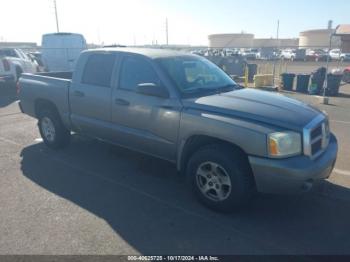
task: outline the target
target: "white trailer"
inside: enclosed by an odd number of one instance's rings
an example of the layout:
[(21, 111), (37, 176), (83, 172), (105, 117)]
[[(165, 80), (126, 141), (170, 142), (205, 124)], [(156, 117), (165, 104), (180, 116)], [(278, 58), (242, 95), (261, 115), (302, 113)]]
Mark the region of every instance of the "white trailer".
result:
[(83, 50), (87, 49), (87, 45), (84, 36), (80, 34), (70, 33), (55, 33), (51, 34), (47, 34), (43, 35), (42, 40), (42, 58), (46, 71), (55, 71), (57, 72), (62, 71), (72, 71), (78, 58), (80, 54)]

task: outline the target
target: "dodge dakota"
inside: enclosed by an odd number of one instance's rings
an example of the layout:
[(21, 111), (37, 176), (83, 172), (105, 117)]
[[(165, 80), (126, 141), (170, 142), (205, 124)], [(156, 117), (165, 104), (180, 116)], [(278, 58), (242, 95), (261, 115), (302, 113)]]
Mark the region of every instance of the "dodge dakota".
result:
[(195, 55), (172, 51), (149, 49), (112, 48), (84, 51), (79, 58), (74, 72), (61, 72), (34, 74), (23, 74), (19, 82), (20, 107), (22, 112), (38, 119), (38, 127), (44, 142), (49, 148), (60, 149), (69, 144), (71, 132), (88, 136), (172, 162), (181, 174), (185, 175), (193, 191), (200, 201), (209, 207), (218, 211), (231, 211), (247, 203), (257, 192), (285, 194), (309, 191), (317, 181), (329, 178), (335, 164), (338, 149), (336, 137), (330, 131), (328, 115), (310, 106), (279, 94), (251, 89), (243, 89), (238, 85), (222, 70), (204, 58)]

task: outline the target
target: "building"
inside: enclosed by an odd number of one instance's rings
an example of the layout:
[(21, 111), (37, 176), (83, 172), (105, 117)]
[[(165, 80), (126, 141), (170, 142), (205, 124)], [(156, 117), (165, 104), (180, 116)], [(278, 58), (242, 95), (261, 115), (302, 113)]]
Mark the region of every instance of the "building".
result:
[(263, 39), (254, 39), (253, 42), (253, 47), (256, 48), (278, 47), (287, 48), (297, 48), (299, 44), (299, 39), (295, 38), (287, 39), (265, 38), (266, 39), (261, 38)]
[(0, 42), (0, 48), (14, 48), (31, 49), (35, 49), (37, 48), (37, 44), (36, 43), (28, 42)]
[[(320, 48), (328, 48), (330, 43), (330, 35), (334, 33), (334, 29), (316, 29), (314, 30), (310, 30), (301, 32), (299, 36), (299, 48), (313, 48), (311, 49)], [(336, 37), (333, 37), (332, 45), (334, 48), (340, 46), (340, 38)]]
[(208, 36), (209, 43), (209, 47), (212, 48), (240, 48), (244, 47), (249, 48), (253, 47), (254, 34), (249, 34), (241, 33), (239, 34), (213, 34)]
[(280, 47), (284, 47), (297, 48), (300, 41), (296, 38), (286, 39), (278, 39), (270, 38), (260, 39), (254, 38), (254, 34), (246, 34), (242, 33), (240, 34), (214, 34), (208, 36), (209, 42), (209, 47), (212, 48), (253, 48)]

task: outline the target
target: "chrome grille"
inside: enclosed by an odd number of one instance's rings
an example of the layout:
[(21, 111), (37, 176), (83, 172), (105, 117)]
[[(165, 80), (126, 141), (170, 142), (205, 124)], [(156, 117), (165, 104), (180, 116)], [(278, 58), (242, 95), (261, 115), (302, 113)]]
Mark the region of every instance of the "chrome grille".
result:
[(304, 146), (304, 154), (314, 159), (321, 155), (329, 145), (330, 134), (329, 121), (327, 117), (323, 115), (319, 115), (304, 128), (303, 134), (304, 142), (303, 140)]

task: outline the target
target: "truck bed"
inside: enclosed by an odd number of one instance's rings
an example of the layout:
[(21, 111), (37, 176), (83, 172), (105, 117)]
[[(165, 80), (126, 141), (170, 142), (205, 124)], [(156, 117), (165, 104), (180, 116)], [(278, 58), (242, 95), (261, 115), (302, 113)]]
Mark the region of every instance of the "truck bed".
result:
[(41, 76), (55, 78), (63, 79), (68, 80), (72, 80), (73, 73), (71, 72), (47, 72), (43, 73), (38, 73), (34, 75)]
[(19, 81), (20, 91), (19, 96), (21, 103), (22, 110), (27, 114), (34, 117), (37, 117), (35, 108), (38, 102), (43, 101), (49, 101), (56, 107), (60, 114), (64, 123), (68, 126), (70, 125), (70, 121), (69, 114), (70, 110), (69, 103), (69, 90), (71, 83), (72, 76), (72, 72), (51, 72), (49, 73), (23, 74)]

